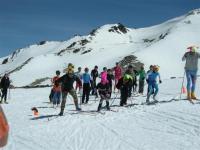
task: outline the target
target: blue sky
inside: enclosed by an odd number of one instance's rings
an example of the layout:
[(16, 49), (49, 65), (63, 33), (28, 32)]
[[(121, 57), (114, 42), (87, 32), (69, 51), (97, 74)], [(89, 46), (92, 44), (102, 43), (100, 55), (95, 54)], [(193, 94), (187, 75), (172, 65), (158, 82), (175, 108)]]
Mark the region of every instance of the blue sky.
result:
[(119, 22), (129, 27), (137, 28), (150, 26), (153, 25), (158, 24), (167, 20), (184, 14), (193, 9), (200, 8), (200, 0), (0, 0), (0, 57), (5, 56), (17, 49), (25, 47), (31, 44), (37, 43), (44, 40), (66, 40), (76, 34), (84, 35), (89, 33), (94, 28), (107, 24)]

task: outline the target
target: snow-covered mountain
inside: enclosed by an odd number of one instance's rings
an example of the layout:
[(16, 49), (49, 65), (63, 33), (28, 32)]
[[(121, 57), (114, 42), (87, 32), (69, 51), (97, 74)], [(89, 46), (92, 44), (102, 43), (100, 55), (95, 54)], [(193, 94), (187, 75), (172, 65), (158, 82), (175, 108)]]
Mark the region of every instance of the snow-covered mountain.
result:
[(144, 64), (146, 69), (152, 64), (157, 64), (161, 67), (160, 70), (162, 78), (168, 78), (172, 76), (182, 76), (184, 63), (181, 62), (181, 58), (189, 45), (200, 45), (200, 37), (199, 39), (200, 31), (200, 9), (196, 9), (180, 17), (168, 21), (161, 24), (150, 27), (137, 29), (128, 28), (121, 24), (109, 24), (92, 31), (89, 35), (83, 36), (76, 36), (66, 41), (43, 41), (25, 48), (19, 49), (15, 51), (10, 55), (6, 57), (0, 58), (0, 74), (7, 72), (11, 73), (10, 76), (15, 86), (24, 86), (29, 85), (38, 79), (45, 79), (53, 76), (56, 70), (63, 70), (69, 62), (74, 63), (76, 68), (79, 66), (84, 67), (88, 66), (91, 70), (97, 64), (101, 70), (102, 66), (113, 67), (117, 61), (122, 61), (124, 57), (132, 55), (136, 56), (139, 61)]

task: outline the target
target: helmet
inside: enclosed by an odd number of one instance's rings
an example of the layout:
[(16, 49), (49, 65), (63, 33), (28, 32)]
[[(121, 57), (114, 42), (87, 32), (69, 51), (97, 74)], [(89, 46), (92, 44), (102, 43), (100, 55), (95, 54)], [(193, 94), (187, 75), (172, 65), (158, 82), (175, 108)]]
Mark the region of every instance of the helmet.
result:
[(98, 69), (98, 66), (96, 64), (94, 68), (97, 69)]
[(79, 67), (78, 66), (78, 70), (81, 70), (83, 68)]

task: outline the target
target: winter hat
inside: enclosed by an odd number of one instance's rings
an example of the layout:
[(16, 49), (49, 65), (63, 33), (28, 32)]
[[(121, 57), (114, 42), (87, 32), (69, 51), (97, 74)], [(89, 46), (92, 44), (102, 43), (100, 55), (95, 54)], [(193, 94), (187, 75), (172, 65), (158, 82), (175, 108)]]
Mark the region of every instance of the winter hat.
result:
[(154, 69), (152, 70), (159, 71), (159, 67), (160, 68), (158, 65), (154, 65), (153, 68)]
[(74, 65), (70, 63), (68, 64), (67, 73), (74, 73)]
[(107, 76), (107, 72), (102, 72), (101, 75), (101, 83), (104, 84), (108, 83)]
[(190, 52), (196, 52), (196, 50), (200, 47), (196, 46), (191, 46), (187, 48), (187, 50), (188, 48)]

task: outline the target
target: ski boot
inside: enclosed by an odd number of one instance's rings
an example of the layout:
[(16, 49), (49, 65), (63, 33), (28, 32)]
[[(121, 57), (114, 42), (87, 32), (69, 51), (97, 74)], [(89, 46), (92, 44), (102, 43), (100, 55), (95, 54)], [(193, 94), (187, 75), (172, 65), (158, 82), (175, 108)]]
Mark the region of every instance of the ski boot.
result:
[(197, 100), (197, 99), (194, 92), (192, 92), (191, 95), (191, 99)]
[(106, 101), (106, 107), (109, 112), (110, 110), (110, 108), (109, 103), (110, 102)]

